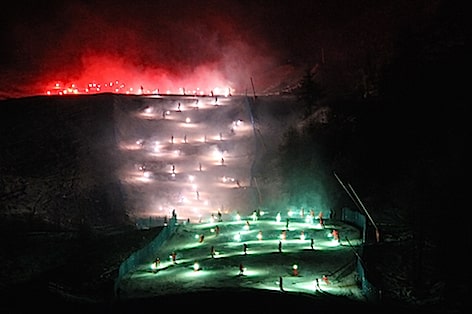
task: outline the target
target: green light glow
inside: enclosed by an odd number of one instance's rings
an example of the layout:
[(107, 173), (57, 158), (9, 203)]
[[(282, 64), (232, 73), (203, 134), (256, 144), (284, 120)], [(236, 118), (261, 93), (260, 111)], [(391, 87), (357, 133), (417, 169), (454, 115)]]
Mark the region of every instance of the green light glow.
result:
[[(131, 286), (138, 290), (140, 294), (170, 291), (179, 291), (183, 288), (193, 290), (209, 287), (214, 289), (241, 286), (269, 290), (280, 290), (279, 277), (283, 277), (283, 290), (288, 292), (314, 294), (318, 288), (314, 279), (318, 278), (319, 290), (336, 295), (359, 295), (350, 291), (357, 289), (351, 284), (347, 284), (338, 278), (329, 284), (321, 279), (324, 274), (331, 274), (341, 267), (335, 263), (320, 268), (315, 262), (327, 254), (318, 254), (324, 250), (328, 254), (332, 250), (339, 254), (349, 254), (355, 259), (351, 246), (343, 246), (334, 239), (331, 232), (332, 228), (322, 227), (317, 223), (306, 222), (306, 217), (291, 217), (290, 222), (290, 230), (285, 230), (285, 224), (277, 223), (273, 216), (251, 221), (251, 230), (240, 230), (246, 225), (247, 219), (222, 221), (218, 222), (219, 234), (214, 233), (215, 223), (206, 222), (182, 225), (176, 243), (170, 238), (157, 252), (153, 252), (153, 256), (169, 256), (169, 260), (160, 261), (159, 265), (148, 262), (126, 276), (129, 282), (137, 281)], [(360, 232), (353, 227), (351, 232), (343, 226), (343, 234), (349, 235), (350, 242), (362, 244)], [(173, 264), (171, 252), (177, 252), (177, 262)], [(278, 251), (279, 240), (283, 243), (282, 255)], [(208, 235), (203, 242), (196, 241), (203, 234)], [(306, 239), (314, 239), (314, 250)], [(247, 256), (244, 252), (244, 247), (242, 241), (248, 245)], [(211, 247), (217, 249), (212, 259), (211, 255)], [(241, 276), (239, 266), (242, 262), (244, 270)], [(280, 239), (285, 233), (285, 240)], [(304, 269), (299, 275), (300, 268)]]
[(233, 238), (234, 238), (235, 241), (241, 241), (241, 235), (239, 232), (235, 234)]

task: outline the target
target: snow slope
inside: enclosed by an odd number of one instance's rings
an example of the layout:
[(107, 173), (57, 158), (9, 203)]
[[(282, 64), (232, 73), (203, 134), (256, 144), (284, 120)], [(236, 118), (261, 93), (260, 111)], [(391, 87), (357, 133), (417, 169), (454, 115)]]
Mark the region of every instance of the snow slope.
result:
[[(299, 293), (320, 296), (330, 295), (344, 297), (349, 300), (364, 301), (355, 276), (356, 252), (361, 242), (359, 230), (342, 222), (327, 220), (322, 227), (314, 213), (280, 211), (265, 213), (261, 215), (238, 216), (235, 212), (223, 215), (218, 219), (217, 215), (209, 216), (201, 223), (183, 223), (178, 226), (176, 231), (147, 262), (125, 276), (119, 284), (120, 298), (130, 299), (188, 292), (214, 291), (230, 289), (251, 289)], [(337, 230), (342, 237), (340, 242), (333, 237), (333, 230)], [(160, 263), (153, 263), (157, 257)], [(327, 276), (328, 280), (324, 281), (322, 276)], [(175, 252), (175, 261), (171, 256)], [(281, 220), (276, 220), (279, 213)]]

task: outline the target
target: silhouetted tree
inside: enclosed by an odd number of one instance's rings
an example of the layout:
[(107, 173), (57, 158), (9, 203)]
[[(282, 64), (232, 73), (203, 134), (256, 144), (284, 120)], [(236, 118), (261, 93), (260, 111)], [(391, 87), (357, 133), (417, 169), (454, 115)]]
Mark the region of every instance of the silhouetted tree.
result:
[(312, 125), (300, 130), (291, 127), (284, 135), (283, 141), (279, 147), (279, 165), (280, 173), (283, 179), (283, 192), (287, 197), (287, 201), (292, 205), (301, 207), (306, 205), (322, 208), (328, 207), (329, 200), (327, 195), (328, 185), (327, 177), (331, 175), (327, 170), (324, 157), (325, 149), (322, 138), (315, 136), (316, 128)]
[(315, 80), (316, 73), (310, 69), (306, 70), (299, 84), (299, 87), (296, 92), (298, 96), (299, 100), (303, 102), (304, 106), (303, 116), (307, 117), (313, 113), (319, 105), (319, 103), (323, 96), (322, 90), (318, 83)]

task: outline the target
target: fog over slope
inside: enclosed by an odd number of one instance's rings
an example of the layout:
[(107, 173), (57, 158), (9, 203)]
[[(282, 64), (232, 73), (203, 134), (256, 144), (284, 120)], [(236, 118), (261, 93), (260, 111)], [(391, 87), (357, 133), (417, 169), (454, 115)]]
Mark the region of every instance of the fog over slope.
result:
[[(237, 210), (249, 213), (259, 205), (281, 202), (280, 185), (277, 170), (278, 145), (282, 142), (284, 130), (296, 123), (297, 116), (293, 97), (279, 98), (259, 98), (256, 105), (248, 107), (245, 98), (228, 98), (233, 104), (210, 111), (204, 108), (185, 112), (195, 102), (192, 98), (157, 101), (147, 97), (103, 94), (101, 95), (57, 97), (31, 97), (3, 101), (1, 108), (2, 115), (10, 117), (2, 126), (1, 180), (2, 216), (26, 221), (32, 224), (44, 221), (60, 229), (76, 228), (84, 224), (94, 226), (132, 222), (132, 217), (169, 216), (176, 201), (185, 190), (174, 183), (167, 183), (171, 164), (175, 164), (177, 173), (198, 174), (198, 156), (208, 155), (208, 161), (200, 160), (205, 170), (212, 171), (207, 183), (199, 182), (203, 200), (206, 187), (223, 177), (236, 178), (244, 189), (234, 189), (236, 182), (226, 184), (233, 195), (219, 193), (220, 200), (210, 201), (209, 210), (215, 212), (219, 209)], [(154, 184), (139, 183), (133, 173), (144, 163), (153, 174)], [(170, 126), (173, 118), (192, 117), (198, 128), (192, 131)], [(155, 151), (154, 143), (160, 142), (163, 150), (173, 154), (169, 144), (171, 137), (175, 139), (174, 149), (178, 149), (180, 157), (172, 159)], [(231, 126), (238, 118), (244, 125), (244, 137), (239, 140), (232, 140)], [(212, 166), (212, 154), (224, 151), (227, 165), (219, 175), (219, 159)], [(154, 118), (141, 118), (144, 109), (152, 106), (156, 111)], [(172, 112), (167, 119), (162, 120), (161, 113), (164, 109)], [(259, 177), (259, 193), (251, 176)], [(183, 113), (176, 111), (177, 102), (182, 102)], [(241, 168), (234, 168), (234, 163), (239, 157)], [(209, 98), (200, 98), (200, 103), (214, 101)], [(255, 118), (255, 130), (251, 125), (251, 113)], [(218, 141), (218, 134), (228, 139), (228, 141)], [(203, 136), (208, 137), (208, 143), (202, 143)], [(189, 144), (183, 144), (184, 135)], [(142, 145), (135, 144), (142, 139)], [(182, 213), (182, 218), (188, 218)]]

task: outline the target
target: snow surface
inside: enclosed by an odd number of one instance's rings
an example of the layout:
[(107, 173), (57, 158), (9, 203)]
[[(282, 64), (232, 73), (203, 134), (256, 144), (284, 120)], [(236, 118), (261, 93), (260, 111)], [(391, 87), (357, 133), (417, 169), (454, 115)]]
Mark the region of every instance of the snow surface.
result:
[[(323, 227), (313, 213), (298, 212), (281, 212), (281, 220), (277, 221), (277, 213), (265, 213), (261, 215), (240, 216), (236, 213), (219, 217), (214, 215), (198, 223), (182, 223), (178, 225), (176, 231), (149, 261), (126, 275), (119, 284), (120, 298), (127, 299), (157, 296), (161, 295), (233, 288), (248, 288), (300, 293), (314, 295), (333, 295), (359, 301), (365, 301), (357, 282), (355, 269), (356, 251), (362, 241), (359, 230), (349, 225), (336, 221), (327, 220)], [(337, 230), (341, 238), (338, 242), (333, 236), (333, 230)], [(176, 253), (174, 262), (172, 258), (172, 252)], [(323, 276), (327, 276), (328, 282), (323, 281)], [(157, 257), (160, 263), (153, 263)], [(244, 243), (248, 247), (244, 253)], [(214, 256), (210, 254), (214, 247)], [(311, 248), (311, 238), (314, 244)], [(239, 269), (242, 264), (243, 272)], [(319, 284), (317, 288), (316, 278)]]
[[(149, 260), (124, 276), (118, 285), (119, 299), (132, 299), (182, 293), (226, 289), (252, 289), (291, 292), (313, 295), (335, 295), (357, 300), (363, 300), (356, 275), (356, 250), (361, 243), (359, 230), (343, 223), (328, 219), (324, 225), (320, 225), (320, 217), (328, 218), (329, 210), (312, 205), (308, 208), (286, 208), (262, 210), (259, 206), (261, 195), (252, 172), (259, 151), (274, 151), (292, 117), (288, 114), (282, 114), (281, 119), (259, 125), (254, 120), (247, 97), (209, 97), (162, 96), (145, 98), (133, 107), (128, 103), (115, 103), (116, 137), (123, 153), (120, 174), (130, 214), (152, 225), (154, 217), (170, 217), (176, 213), (179, 222), (176, 231)], [(332, 232), (337, 229), (342, 241), (334, 240)], [(160, 258), (158, 264), (152, 264), (156, 258)], [(215, 253), (211, 257), (212, 246)], [(174, 262), (171, 256), (176, 253)], [(327, 275), (328, 281), (322, 279)]]
[(177, 211), (180, 218), (198, 221), (202, 217), (218, 210), (226, 213), (233, 210), (249, 213), (256, 205), (256, 192), (252, 184), (251, 168), (254, 158), (256, 144), (248, 105), (245, 97), (223, 97), (164, 96), (145, 98), (134, 107), (127, 102), (115, 103), (115, 120), (117, 124), (115, 135), (122, 152), (122, 161), (119, 173), (124, 190), (126, 206), (129, 210), (130, 216), (145, 218), (170, 217), (173, 211)]
[[(326, 224), (320, 225), (320, 215), (327, 218), (327, 209), (313, 207), (304, 209), (286, 208), (263, 211), (259, 208), (258, 188), (252, 172), (259, 148), (273, 149), (285, 130), (275, 125), (265, 130), (254, 121), (247, 97), (204, 97), (165, 96), (145, 98), (136, 108), (126, 103), (115, 103), (116, 136), (121, 147), (123, 163), (120, 171), (128, 208), (134, 216), (152, 224), (153, 218), (177, 215), (179, 223), (175, 232), (149, 260), (124, 276), (119, 284), (120, 299), (129, 299), (218, 289), (245, 288), (314, 294), (329, 294), (363, 301), (355, 273), (356, 249), (361, 243), (359, 230), (343, 223), (328, 219)], [(339, 242), (332, 237), (335, 228), (343, 239)], [(261, 141), (262, 134), (271, 135)], [(291, 119), (287, 114), (284, 123)], [(159, 257), (159, 264), (152, 263)], [(323, 281), (323, 276), (327, 276), (328, 282)], [(176, 253), (174, 262), (171, 256)]]

